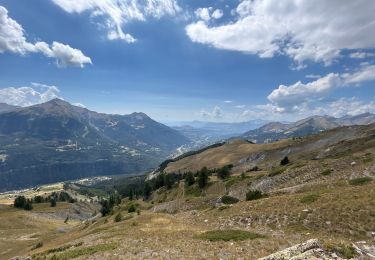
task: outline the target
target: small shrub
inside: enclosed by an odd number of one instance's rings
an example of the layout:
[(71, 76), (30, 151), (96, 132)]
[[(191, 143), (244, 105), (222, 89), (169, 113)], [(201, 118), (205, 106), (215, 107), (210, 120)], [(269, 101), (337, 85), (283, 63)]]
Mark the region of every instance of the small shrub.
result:
[(236, 198), (228, 195), (224, 195), (223, 197), (222, 195), (221, 201), (222, 203), (227, 204), (234, 204), (238, 202), (240, 200)]
[(357, 178), (350, 180), (349, 179), (349, 184), (352, 185), (358, 186), (359, 185), (363, 185), (368, 183), (372, 181), (372, 178), (368, 177), (359, 177), (361, 178)]
[(51, 199), (50, 204), (51, 207), (56, 207), (56, 201), (53, 197), (53, 199)]
[(272, 177), (283, 173), (288, 168), (284, 167), (274, 167), (276, 168), (272, 168), (268, 175), (270, 177)]
[(137, 210), (135, 205), (133, 204), (131, 204), (128, 209), (128, 213), (132, 213), (137, 211), (135, 210)]
[(246, 171), (249, 172), (258, 171), (259, 169), (259, 167), (257, 166), (255, 166), (251, 168)]
[(280, 162), (280, 165), (283, 166), (284, 166), (290, 163), (289, 159), (286, 155)]
[(231, 167), (229, 166), (225, 166), (221, 168), (220, 168), (217, 173), (217, 177), (221, 179), (225, 179), (229, 178), (230, 174), (231, 174), (230, 169), (231, 171)]
[(246, 200), (248, 201), (260, 199), (264, 196), (262, 192), (258, 190), (251, 190), (246, 193)]
[(137, 215), (141, 215), (141, 213), (140, 209), (137, 209)]
[(350, 245), (338, 244), (326, 244), (325, 246), (328, 251), (334, 252), (345, 259), (352, 259), (356, 257), (357, 255), (357, 253), (354, 247)]
[(119, 212), (115, 217), (114, 221), (117, 222), (118, 222), (122, 221), (123, 217), (121, 213)]
[(39, 248), (43, 247), (43, 242), (41, 241), (39, 242), (32, 247), (31, 249), (34, 250), (38, 248)]
[(332, 170), (331, 169), (327, 169), (325, 170), (320, 173), (320, 174), (324, 176), (330, 175), (332, 172)]
[(237, 241), (246, 240), (251, 239), (249, 240), (260, 238), (264, 238), (265, 236), (255, 233), (246, 231), (238, 230), (216, 230), (212, 231), (208, 231), (198, 236), (198, 238), (199, 238), (211, 241)]
[(300, 201), (302, 203), (309, 204), (315, 202), (320, 196), (317, 194), (310, 194), (308, 195), (307, 195), (301, 198)]
[(185, 190), (185, 195), (188, 196), (198, 197), (201, 196), (202, 192), (200, 188), (196, 185), (191, 185), (193, 186), (186, 187)]
[(218, 210), (222, 211), (223, 210), (230, 208), (230, 206), (228, 205), (223, 205), (219, 207)]

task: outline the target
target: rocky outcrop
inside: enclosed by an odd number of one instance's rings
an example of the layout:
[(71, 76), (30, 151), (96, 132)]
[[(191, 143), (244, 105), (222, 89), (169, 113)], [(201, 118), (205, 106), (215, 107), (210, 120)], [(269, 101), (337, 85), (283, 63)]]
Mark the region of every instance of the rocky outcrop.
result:
[(324, 250), (317, 239), (311, 239), (304, 243), (298, 244), (268, 256), (260, 259), (261, 260), (291, 260), (314, 259), (322, 259), (329, 260), (334, 259), (338, 260), (343, 259), (336, 255), (332, 255)]

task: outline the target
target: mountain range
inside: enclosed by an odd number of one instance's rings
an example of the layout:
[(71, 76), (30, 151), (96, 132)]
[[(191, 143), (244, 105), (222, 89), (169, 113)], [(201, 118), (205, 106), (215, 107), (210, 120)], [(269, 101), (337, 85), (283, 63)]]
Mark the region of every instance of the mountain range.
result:
[(370, 113), (364, 113), (362, 114), (353, 116), (349, 116), (349, 115), (339, 118), (328, 116), (314, 116), (291, 123), (272, 122), (264, 125), (262, 127), (252, 130), (248, 131), (240, 136), (242, 138), (257, 143), (265, 143), (272, 142), (277, 140), (282, 139), (293, 137), (300, 137), (319, 133), (323, 131), (331, 129), (342, 126), (359, 125), (367, 125), (375, 122), (375, 115)]
[(55, 99), (45, 103), (23, 108), (2, 105), (0, 115), (0, 190), (12, 189), (40, 184), (90, 176), (139, 173), (154, 167), (161, 161), (169, 156), (177, 148), (191, 141), (179, 132), (153, 120), (144, 113), (133, 113), (129, 115), (111, 115), (94, 112), (82, 107), (74, 106), (60, 99)]
[(27, 107), (18, 107), (0, 103), (0, 191), (33, 186), (41, 184), (95, 176), (126, 174), (138, 174), (151, 170), (166, 159), (180, 155), (188, 151), (201, 149), (202, 147), (240, 135), (240, 138), (259, 143), (266, 143), (280, 139), (310, 135), (341, 126), (354, 125), (364, 125), (375, 122), (375, 115), (368, 113), (360, 115), (337, 118), (326, 116), (315, 116), (291, 123), (256, 120), (240, 123), (207, 123), (196, 121), (190, 125), (176, 126), (172, 128), (153, 120), (144, 113), (134, 113), (127, 115), (103, 114), (79, 107), (59, 99), (55, 99), (45, 103)]

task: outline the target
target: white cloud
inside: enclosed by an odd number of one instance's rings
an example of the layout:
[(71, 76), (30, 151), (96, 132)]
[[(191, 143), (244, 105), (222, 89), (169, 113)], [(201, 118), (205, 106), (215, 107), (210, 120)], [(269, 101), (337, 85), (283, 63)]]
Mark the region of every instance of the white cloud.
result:
[(365, 102), (358, 99), (358, 98), (353, 97), (351, 98), (341, 98), (329, 103), (325, 106), (321, 106), (314, 109), (312, 113), (317, 114), (326, 114), (337, 117), (341, 117), (346, 115), (350, 115), (352, 116), (357, 115), (368, 112), (375, 113), (375, 102), (373, 101)]
[(68, 45), (65, 45), (57, 42), (53, 42), (51, 50), (52, 50), (52, 57), (56, 58), (58, 66), (64, 67), (71, 66), (80, 67), (84, 67), (84, 64), (91, 64), (92, 62), (90, 58), (85, 56), (80, 50), (72, 48)]
[(246, 105), (236, 105), (235, 108), (242, 109), (246, 107)]
[(315, 74), (309, 74), (304, 77), (311, 79), (316, 79), (321, 77), (321, 75)]
[(212, 18), (215, 19), (220, 19), (223, 15), (223, 11), (220, 9), (216, 9), (212, 14)]
[(205, 21), (209, 21), (211, 18), (209, 11), (209, 9), (207, 8), (198, 8), (195, 12), (195, 16), (196, 14), (197, 18)]
[(201, 117), (205, 118), (206, 119), (220, 119), (224, 116), (223, 115), (221, 108), (218, 106), (214, 106), (213, 110), (210, 112), (203, 109), (200, 113)]
[(317, 99), (326, 97), (331, 91), (337, 88), (361, 84), (363, 82), (375, 80), (375, 65), (361, 67), (361, 68), (354, 72), (341, 74), (335, 73), (331, 73), (314, 81), (307, 83), (303, 83), (299, 81), (294, 84), (288, 86), (280, 85), (277, 89), (273, 90), (267, 98), (272, 104), (277, 107), (278, 112), (291, 112), (303, 109), (309, 102), (313, 102)]
[(38, 83), (31, 83), (31, 86), (20, 87), (16, 88), (17, 87), (11, 87), (0, 89), (0, 103), (6, 103), (10, 105), (23, 106), (29, 106), (37, 104), (46, 102), (55, 98), (63, 99), (59, 96), (60, 90), (55, 86), (51, 86)]
[(195, 16), (200, 20), (205, 21), (203, 22), (208, 22), (213, 19), (215, 20), (219, 19), (223, 16), (223, 12), (221, 9), (217, 9), (213, 11), (213, 7), (208, 7), (210, 8), (199, 8), (195, 10)]
[(311, 1), (307, 0), (286, 0), (282, 1), (276, 0), (242, 0), (236, 9), (234, 19), (226, 24), (218, 26), (210, 26), (200, 20), (190, 24), (186, 27), (186, 32), (193, 42), (205, 44), (221, 49), (231, 50), (254, 54), (264, 57), (272, 57), (277, 54), (289, 55), (297, 64), (296, 68), (302, 68), (304, 61), (308, 60), (316, 62), (322, 62), (326, 65), (330, 64), (341, 55), (341, 50), (375, 49), (375, 15), (375, 2), (371, 0), (352, 1), (342, 4), (342, 0), (334, 0), (330, 1), (322, 0)]
[(370, 57), (374, 57), (375, 55), (374, 53), (359, 51), (358, 52), (354, 52), (349, 55), (350, 58), (357, 59), (364, 59)]
[(223, 102), (229, 104), (233, 102), (234, 101), (228, 100), (226, 100)]
[(87, 57), (79, 50), (58, 42), (53, 42), (52, 46), (50, 46), (45, 42), (39, 41), (34, 44), (27, 41), (24, 31), (21, 25), (8, 16), (8, 10), (0, 5), (0, 53), (11, 52), (16, 54), (25, 55), (29, 53), (41, 53), (47, 57), (55, 58), (58, 65), (63, 67), (67, 66), (84, 67), (85, 64), (92, 64), (91, 59)]
[(119, 39), (131, 43), (135, 42), (136, 40), (133, 36), (123, 31), (123, 26), (133, 21), (146, 21), (147, 17), (159, 19), (164, 16), (168, 15), (173, 16), (180, 12), (181, 9), (175, 0), (97, 0), (53, 0), (53, 2), (64, 10), (69, 13), (76, 13), (80, 14), (84, 12), (88, 12), (91, 18), (104, 18), (104, 21), (99, 19), (98, 22), (101, 26), (107, 28), (107, 38), (110, 40), (114, 40)]

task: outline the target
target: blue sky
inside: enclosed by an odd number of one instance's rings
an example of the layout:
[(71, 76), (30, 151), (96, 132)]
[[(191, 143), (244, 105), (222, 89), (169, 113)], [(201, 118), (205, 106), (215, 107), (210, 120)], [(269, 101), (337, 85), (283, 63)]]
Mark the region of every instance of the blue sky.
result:
[(141, 111), (162, 122), (195, 120), (232, 122), (254, 119), (293, 120), (316, 114), (325, 114), (337, 116), (367, 112), (375, 112), (374, 86), (375, 74), (375, 38), (375, 2), (368, 0), (348, 1), (347, 5), (336, 10), (341, 1), (302, 1), (286, 0), (281, 3), (275, 0), (199, 1), (161, 0), (152, 1), (119, 0), (0, 0), (0, 97), (0, 101), (20, 105), (28, 105), (42, 102), (57, 96), (73, 103), (79, 103), (94, 111), (122, 114)]

